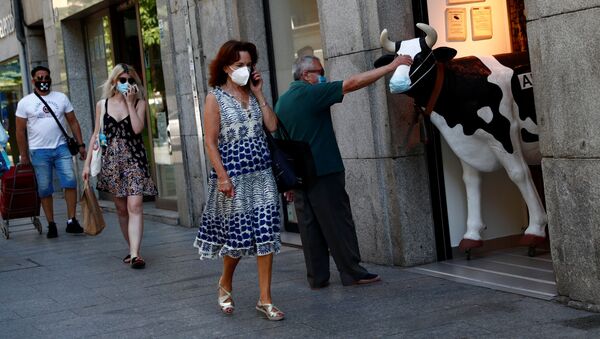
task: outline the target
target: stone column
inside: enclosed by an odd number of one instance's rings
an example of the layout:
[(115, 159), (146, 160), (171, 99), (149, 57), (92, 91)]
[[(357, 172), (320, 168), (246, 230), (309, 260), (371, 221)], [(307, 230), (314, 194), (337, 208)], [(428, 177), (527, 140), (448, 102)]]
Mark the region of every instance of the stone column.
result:
[[(243, 39), (257, 43), (260, 54), (259, 69), (268, 69), (267, 64), (265, 28), (263, 19), (262, 4), (261, 0), (248, 0), (240, 2), (236, 0), (185, 0), (179, 1), (157, 0), (157, 6), (159, 18), (163, 24), (161, 43), (161, 51), (167, 89), (167, 101), (171, 112), (179, 115), (183, 162), (183, 176), (188, 180), (184, 192), (178, 190), (180, 210), (185, 209), (180, 221), (182, 225), (197, 226), (202, 212), (206, 194), (207, 177), (210, 165), (204, 151), (202, 118), (205, 98), (210, 89), (207, 84), (208, 80), (208, 66), (222, 44), (229, 39)], [(267, 87), (264, 93), (270, 93)], [(239, 16), (240, 10), (245, 15)], [(268, 71), (265, 75), (268, 82)]]
[(535, 93), (535, 100), (539, 126), (546, 201), (549, 220), (549, 230), (552, 255), (559, 294), (574, 306), (587, 307), (600, 311), (600, 202), (600, 121), (597, 114), (600, 110), (600, 67), (598, 63), (600, 56), (600, 26), (596, 23), (600, 13), (598, 1), (594, 7), (588, 2), (533, 0), (526, 0), (527, 26)]
[(200, 111), (204, 101), (205, 91), (203, 86), (205, 75), (203, 71), (204, 60), (201, 56), (203, 45), (199, 38), (200, 30), (196, 15), (197, 10), (195, 1), (191, 0), (175, 1), (157, 0), (157, 12), (161, 29), (161, 54), (169, 116), (178, 116), (182, 160), (183, 167), (176, 174), (182, 179), (177, 187), (178, 197), (178, 208), (180, 212), (180, 225), (195, 227), (201, 215), (205, 197), (207, 177), (206, 158), (204, 152)]
[[(409, 266), (434, 261), (436, 257), (433, 225), (426, 160), (422, 146), (409, 153), (405, 149), (406, 126), (403, 115), (413, 109), (406, 97), (389, 95), (387, 79), (381, 79), (369, 87), (346, 95), (342, 103), (333, 106), (332, 112), (336, 134), (346, 169), (346, 186), (351, 202), (363, 260), (383, 264)], [(326, 66), (331, 80), (342, 80), (353, 74), (372, 69), (374, 60), (383, 54), (379, 42), (379, 33), (386, 27), (395, 41), (414, 37), (414, 28), (410, 3), (390, 0), (366, 1), (318, 0)]]

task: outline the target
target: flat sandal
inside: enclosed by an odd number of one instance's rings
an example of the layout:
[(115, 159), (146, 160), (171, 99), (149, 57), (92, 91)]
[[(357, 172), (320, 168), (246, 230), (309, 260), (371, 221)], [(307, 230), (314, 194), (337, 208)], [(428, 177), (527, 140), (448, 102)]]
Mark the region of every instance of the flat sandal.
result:
[(271, 304), (262, 304), (259, 299), (256, 306), (256, 310), (264, 314), (268, 320), (273, 321), (277, 321), (281, 320), (285, 318), (285, 314), (276, 307), (275, 305)]

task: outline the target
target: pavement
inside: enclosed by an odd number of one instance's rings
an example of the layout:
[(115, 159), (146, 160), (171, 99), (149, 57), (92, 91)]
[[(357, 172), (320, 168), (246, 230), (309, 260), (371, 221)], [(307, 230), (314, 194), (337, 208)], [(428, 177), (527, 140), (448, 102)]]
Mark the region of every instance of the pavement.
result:
[(47, 239), (30, 225), (11, 229), (10, 240), (0, 239), (0, 338), (277, 338), (600, 338), (600, 314), (570, 308), (562, 304), (421, 275), (403, 268), (365, 264), (368, 269), (381, 275), (383, 281), (369, 285), (343, 287), (337, 274), (332, 272), (331, 286), (318, 290), (311, 290), (306, 283), (302, 251), (293, 247), (286, 247), (274, 258), (272, 292), (275, 304), (286, 313), (286, 320), (272, 323), (262, 317), (253, 309), (258, 297), (256, 265), (252, 258), (241, 260), (234, 279), (235, 314), (231, 316), (222, 315), (217, 305), (217, 281), (220, 275), (221, 260), (199, 260), (196, 250), (192, 245), (197, 230), (151, 220), (146, 220), (142, 254), (148, 263), (144, 270), (134, 270), (121, 262), (128, 249), (120, 233), (114, 213), (105, 213), (108, 226), (98, 237), (65, 234), (66, 209), (62, 200), (55, 200), (56, 219), (59, 225), (59, 238)]

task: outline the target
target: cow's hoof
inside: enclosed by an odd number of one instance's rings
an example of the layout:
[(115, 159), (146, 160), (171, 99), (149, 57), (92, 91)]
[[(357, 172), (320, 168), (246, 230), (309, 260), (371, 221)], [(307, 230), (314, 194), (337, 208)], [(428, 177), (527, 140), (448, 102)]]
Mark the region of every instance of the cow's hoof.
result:
[(520, 241), (520, 245), (525, 246), (532, 247), (536, 247), (544, 243), (546, 238), (544, 237), (538, 236), (531, 234), (527, 234), (523, 235)]
[(459, 244), (459, 248), (461, 251), (465, 251), (469, 250), (473, 248), (478, 248), (483, 246), (483, 240), (475, 240), (463, 238)]
[(466, 258), (466, 260), (471, 260), (471, 249), (467, 249), (465, 252)]

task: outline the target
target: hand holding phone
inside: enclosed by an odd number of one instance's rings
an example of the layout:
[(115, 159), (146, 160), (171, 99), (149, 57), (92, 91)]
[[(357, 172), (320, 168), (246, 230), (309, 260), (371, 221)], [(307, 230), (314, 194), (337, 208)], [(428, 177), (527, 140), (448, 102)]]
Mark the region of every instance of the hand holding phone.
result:
[(255, 77), (255, 73), (256, 71), (254, 66), (252, 66), (251, 69), (250, 79), (252, 83), (252, 85), (256, 85), (255, 86), (259, 83), (259, 80), (256, 80)]

